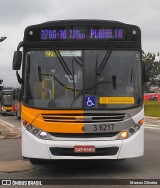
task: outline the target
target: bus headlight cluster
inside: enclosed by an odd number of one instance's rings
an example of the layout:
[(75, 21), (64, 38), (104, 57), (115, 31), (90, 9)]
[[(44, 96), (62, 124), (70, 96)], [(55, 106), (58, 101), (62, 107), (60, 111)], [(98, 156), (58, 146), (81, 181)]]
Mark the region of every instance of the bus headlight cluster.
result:
[(130, 127), (127, 129), (120, 132), (120, 138), (123, 139), (127, 139), (128, 138), (137, 132), (141, 127), (144, 123), (144, 120), (143, 119), (141, 120), (137, 123), (131, 127)]
[(2, 108), (2, 112), (6, 112), (6, 110), (3, 106)]
[(24, 120), (22, 120), (22, 122), (27, 131), (28, 131), (35, 136), (41, 139), (49, 139), (49, 137), (48, 133), (43, 131), (38, 128), (37, 128), (34, 126), (28, 123)]

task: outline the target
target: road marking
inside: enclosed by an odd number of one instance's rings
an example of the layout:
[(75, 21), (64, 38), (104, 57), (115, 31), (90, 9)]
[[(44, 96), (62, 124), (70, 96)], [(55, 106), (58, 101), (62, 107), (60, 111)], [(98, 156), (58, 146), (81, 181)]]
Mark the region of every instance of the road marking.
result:
[(16, 129), (21, 130), (21, 128), (20, 127), (16, 127)]
[(156, 122), (154, 121), (159, 122), (160, 122), (160, 120), (155, 120), (157, 119), (153, 120), (145, 120), (145, 122)]
[(160, 129), (160, 128), (156, 127), (158, 128), (154, 127), (144, 127), (147, 129)]
[(4, 123), (10, 126), (11, 127), (15, 127), (15, 126), (5, 121), (0, 119), (0, 122)]
[(13, 129), (12, 129), (3, 123), (0, 124), (5, 127), (11, 131), (12, 132), (14, 132)]
[(149, 129), (160, 129), (160, 125), (150, 124), (145, 123), (144, 128)]
[(144, 126), (155, 127), (156, 127), (160, 128), (160, 125), (150, 124), (146, 124), (146, 122)]

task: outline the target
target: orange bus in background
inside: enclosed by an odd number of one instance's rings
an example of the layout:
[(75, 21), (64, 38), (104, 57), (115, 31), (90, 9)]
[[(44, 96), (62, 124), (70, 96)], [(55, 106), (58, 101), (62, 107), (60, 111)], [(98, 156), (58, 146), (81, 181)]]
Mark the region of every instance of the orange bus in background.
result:
[(10, 87), (6, 87), (5, 89), (5, 87), (1, 90), (0, 95), (0, 112), (2, 115), (6, 115), (6, 114), (14, 112), (12, 110), (12, 88)]

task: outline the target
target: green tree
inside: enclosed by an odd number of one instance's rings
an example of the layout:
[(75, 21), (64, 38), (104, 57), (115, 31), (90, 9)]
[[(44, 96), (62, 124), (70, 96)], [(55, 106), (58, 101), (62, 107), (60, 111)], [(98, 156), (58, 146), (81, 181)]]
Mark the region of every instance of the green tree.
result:
[(160, 63), (155, 61), (155, 54), (148, 52), (149, 53), (144, 53), (143, 51), (142, 56), (142, 61), (145, 66), (145, 73), (149, 79), (149, 82), (145, 83), (145, 92), (150, 92), (150, 87), (153, 86), (160, 86), (160, 81), (156, 80), (156, 78), (159, 74), (160, 76)]

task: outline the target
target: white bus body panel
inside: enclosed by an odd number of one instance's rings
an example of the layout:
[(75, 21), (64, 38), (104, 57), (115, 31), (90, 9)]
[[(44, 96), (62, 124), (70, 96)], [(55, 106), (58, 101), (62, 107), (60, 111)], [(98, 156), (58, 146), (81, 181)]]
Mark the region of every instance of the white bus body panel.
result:
[(121, 159), (126, 158), (139, 157), (144, 155), (144, 124), (139, 131), (128, 139), (123, 140), (122, 146), (121, 148), (121, 152), (120, 150), (119, 154), (118, 158)]
[[(22, 156), (25, 157), (30, 158), (51, 159), (118, 159), (127, 158), (138, 157), (143, 155), (144, 147), (144, 126), (141, 127), (139, 131), (129, 138), (125, 140), (104, 141), (92, 141), (88, 140), (80, 141), (64, 141), (44, 140), (40, 139), (36, 137), (29, 132), (22, 126), (23, 131), (22, 129), (23, 134), (22, 139)], [(51, 154), (49, 149), (50, 147), (69, 148), (74, 148), (75, 145), (93, 145), (97, 148), (115, 147), (119, 147), (119, 150), (116, 155), (108, 156), (55, 156)]]

